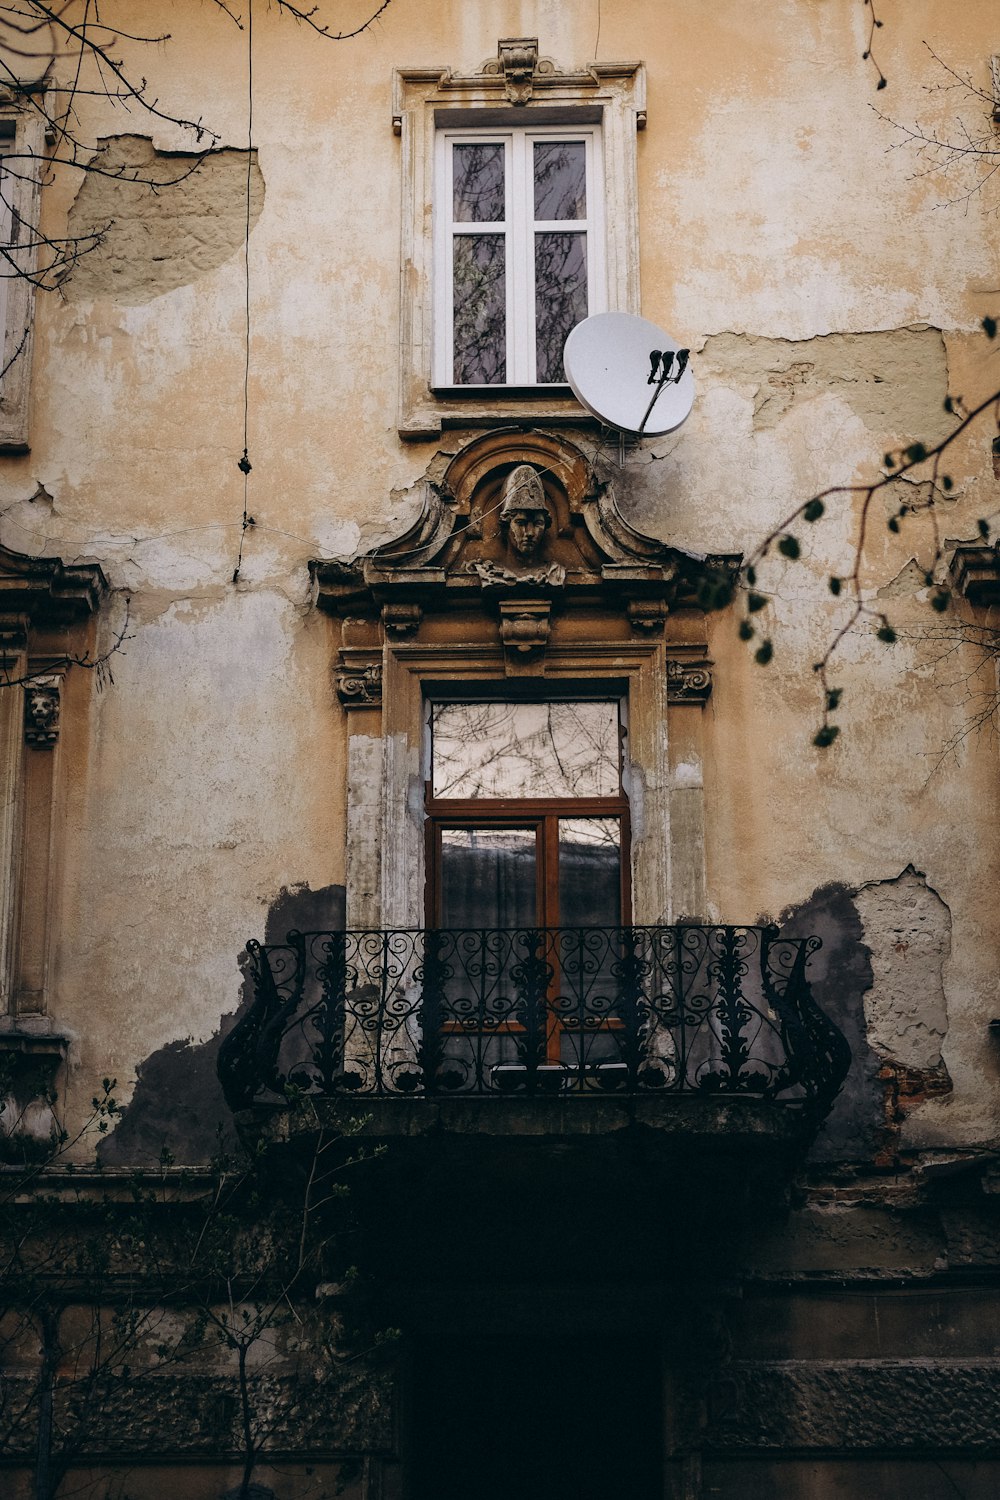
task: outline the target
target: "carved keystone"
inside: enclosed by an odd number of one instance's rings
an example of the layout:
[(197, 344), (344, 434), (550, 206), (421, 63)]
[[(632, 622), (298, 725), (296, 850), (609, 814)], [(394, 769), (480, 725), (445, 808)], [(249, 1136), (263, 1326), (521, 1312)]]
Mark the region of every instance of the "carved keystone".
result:
[(635, 599), (628, 602), (627, 613), (632, 628), (640, 633), (650, 634), (662, 632), (669, 612), (668, 607), (663, 599)]
[(498, 41), (498, 58), (503, 71), (507, 98), (514, 105), (525, 105), (532, 96), (533, 80), (538, 61), (538, 38), (509, 38)]
[(418, 629), (423, 612), (420, 605), (415, 603), (391, 603), (383, 606), (383, 624), (388, 635), (397, 638), (405, 638), (414, 634)]
[(550, 601), (533, 599), (500, 601), (500, 633), (504, 648), (507, 673), (524, 669), (526, 664), (538, 659), (543, 655), (548, 642), (550, 629)]

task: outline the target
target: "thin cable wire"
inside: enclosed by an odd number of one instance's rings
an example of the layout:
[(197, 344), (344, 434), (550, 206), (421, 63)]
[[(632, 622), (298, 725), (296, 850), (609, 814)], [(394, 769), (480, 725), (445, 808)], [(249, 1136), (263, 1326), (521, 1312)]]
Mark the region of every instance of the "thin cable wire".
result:
[(252, 178), (254, 141), (253, 102), (253, 0), (247, 0), (247, 104), (248, 114), (244, 257), (245, 303), (245, 355), (243, 397), (243, 431), (244, 447), (238, 466), (243, 476), (243, 512), (237, 562), (233, 575), (233, 583), (237, 582), (240, 576), (246, 532), (253, 522), (249, 515), (249, 478), (252, 468), (248, 454), (249, 384), (251, 349), (251, 286), (249, 244), (251, 221)]

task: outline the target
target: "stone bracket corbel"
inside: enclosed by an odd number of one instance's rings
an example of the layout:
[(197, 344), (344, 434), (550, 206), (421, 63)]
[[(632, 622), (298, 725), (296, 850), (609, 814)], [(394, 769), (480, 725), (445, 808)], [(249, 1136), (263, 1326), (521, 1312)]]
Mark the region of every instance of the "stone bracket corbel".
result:
[(540, 673), (542, 669), (542, 659), (549, 640), (551, 600), (546, 599), (503, 600), (499, 603), (501, 640), (504, 648), (506, 675), (525, 671)]
[(383, 624), (387, 635), (394, 638), (407, 638), (418, 631), (423, 611), (418, 603), (392, 603), (383, 605), (382, 614)]
[(645, 599), (639, 598), (629, 600), (627, 606), (627, 614), (632, 629), (641, 634), (661, 634), (669, 613), (669, 607), (663, 599)]

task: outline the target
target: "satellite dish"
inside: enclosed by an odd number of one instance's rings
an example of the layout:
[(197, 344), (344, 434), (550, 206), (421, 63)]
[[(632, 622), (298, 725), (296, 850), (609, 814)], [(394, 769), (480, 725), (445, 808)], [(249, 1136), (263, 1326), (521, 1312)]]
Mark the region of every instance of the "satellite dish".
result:
[(574, 327), (565, 342), (564, 364), (567, 380), (580, 403), (602, 422), (634, 435), (659, 436), (677, 429), (692, 410), (695, 388), (687, 351), (656, 325), (638, 316), (617, 312), (592, 315)]

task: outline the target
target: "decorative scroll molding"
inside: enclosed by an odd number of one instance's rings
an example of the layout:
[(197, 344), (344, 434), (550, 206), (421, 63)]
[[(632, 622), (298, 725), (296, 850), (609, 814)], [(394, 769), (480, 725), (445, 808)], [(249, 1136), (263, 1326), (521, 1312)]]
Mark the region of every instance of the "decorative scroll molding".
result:
[(24, 685), (25, 717), (25, 742), (34, 748), (51, 749), (58, 740), (60, 712), (60, 677), (53, 675), (36, 678)]
[(337, 692), (341, 702), (347, 709), (380, 707), (382, 696), (382, 667), (380, 663), (373, 663), (362, 667), (349, 667), (337, 669), (335, 676)]
[(711, 664), (707, 659), (691, 660), (670, 657), (667, 662), (667, 690), (669, 703), (704, 704), (712, 692)]

